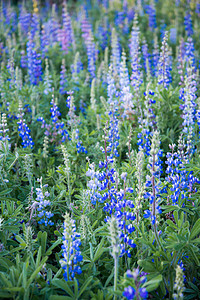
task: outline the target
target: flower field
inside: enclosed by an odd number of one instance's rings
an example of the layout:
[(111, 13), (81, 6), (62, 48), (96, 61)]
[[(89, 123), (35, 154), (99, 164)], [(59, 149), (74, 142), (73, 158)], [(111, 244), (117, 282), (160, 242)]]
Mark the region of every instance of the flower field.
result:
[(179, 299), (200, 299), (200, 97), (199, 93), (200, 39), (200, 3), (196, 0), (100, 0), (54, 1), (46, 0), (10, 1), (2, 0), (0, 4), (0, 232), (0, 299), (31, 300), (62, 300)]

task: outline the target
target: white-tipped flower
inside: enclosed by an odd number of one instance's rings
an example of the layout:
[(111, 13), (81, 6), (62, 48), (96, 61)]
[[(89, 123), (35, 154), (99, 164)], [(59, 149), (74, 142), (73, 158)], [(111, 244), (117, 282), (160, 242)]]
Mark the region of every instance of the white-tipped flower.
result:
[(178, 265), (177, 264), (176, 271), (176, 276), (174, 286), (174, 290), (173, 299), (180, 300), (184, 299), (184, 295), (183, 294), (185, 288), (184, 285), (184, 274), (182, 268)]
[(120, 246), (120, 233), (118, 223), (114, 216), (113, 216), (109, 219), (108, 223), (108, 227), (110, 235), (109, 238), (111, 245), (111, 255), (112, 255), (114, 259), (118, 257), (119, 257), (120, 253), (121, 253)]

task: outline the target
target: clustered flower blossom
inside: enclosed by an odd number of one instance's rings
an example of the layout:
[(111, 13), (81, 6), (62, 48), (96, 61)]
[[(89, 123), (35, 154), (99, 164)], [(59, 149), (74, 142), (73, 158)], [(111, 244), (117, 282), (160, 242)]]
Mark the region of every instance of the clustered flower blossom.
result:
[(128, 69), (126, 65), (126, 54), (123, 52), (122, 54), (120, 66), (120, 73), (119, 77), (120, 89), (120, 102), (121, 106), (124, 110), (123, 115), (121, 116), (129, 118), (129, 115), (133, 113), (134, 112), (133, 109), (134, 105), (133, 104), (133, 96), (130, 89), (130, 81), (129, 76)]
[(188, 162), (188, 155), (186, 150), (186, 146), (183, 139), (180, 137), (177, 151), (175, 151), (175, 144), (170, 145), (171, 153), (169, 151), (166, 156), (167, 160), (166, 161), (167, 167), (166, 171), (167, 175), (166, 180), (168, 182), (168, 186), (171, 192), (169, 198), (173, 205), (178, 205), (180, 200), (181, 200), (183, 208), (185, 204), (185, 201), (189, 201), (192, 194), (196, 192), (195, 184), (199, 184), (199, 180), (194, 176), (193, 177), (192, 171), (187, 171), (185, 166)]
[(168, 32), (165, 32), (165, 35), (162, 42), (161, 51), (159, 60), (158, 65), (158, 85), (162, 85), (166, 90), (168, 88), (169, 84), (171, 81), (171, 62), (169, 49), (168, 42)]
[(123, 296), (128, 300), (140, 299), (147, 300), (148, 296), (148, 293), (145, 287), (143, 287), (143, 285), (146, 281), (147, 280), (146, 275), (146, 273), (142, 272), (140, 274), (139, 268), (135, 269), (131, 272), (129, 269), (126, 273), (126, 279), (130, 285), (124, 289)]
[(131, 234), (135, 229), (132, 223), (135, 219), (135, 216), (132, 210), (134, 207), (133, 201), (130, 198), (130, 194), (133, 193), (133, 189), (126, 186), (126, 181), (127, 173), (122, 173), (121, 176), (123, 188), (119, 190), (119, 185), (120, 183), (119, 176), (115, 169), (113, 165), (114, 162), (113, 155), (108, 156), (107, 147), (107, 129), (105, 129), (104, 144), (104, 148), (103, 152), (105, 155), (105, 161), (99, 161), (99, 167), (103, 171), (95, 170), (95, 164), (90, 164), (86, 176), (90, 177), (88, 184), (87, 194), (92, 204), (95, 206), (96, 202), (104, 203), (104, 211), (108, 213), (108, 215), (105, 220), (108, 221), (113, 214), (117, 218), (120, 231), (120, 238), (122, 239), (121, 248), (121, 256), (126, 254), (130, 257), (131, 256), (130, 249), (136, 246), (133, 239), (131, 238)]
[(146, 177), (146, 193), (144, 194), (144, 198), (149, 200), (150, 209), (145, 210), (144, 218), (150, 218), (153, 226), (156, 224), (157, 217), (161, 212), (161, 210), (159, 204), (161, 199), (160, 197), (161, 189), (161, 185), (160, 176), (162, 171), (161, 160), (162, 155), (162, 151), (160, 148), (160, 144), (159, 135), (158, 131), (154, 131), (152, 137), (150, 154), (148, 158), (149, 158), (149, 162), (147, 166), (149, 173)]
[(41, 54), (37, 52), (35, 48), (35, 44), (32, 39), (31, 34), (31, 33), (28, 34), (27, 51), (27, 61), (28, 71), (30, 82), (31, 84), (36, 85), (42, 80), (42, 69)]
[(186, 11), (186, 14), (184, 20), (185, 30), (187, 34), (187, 36), (189, 36), (193, 35), (193, 29), (191, 15), (189, 11)]
[(49, 199), (50, 193), (44, 189), (48, 187), (47, 183), (46, 185), (42, 185), (42, 178), (41, 178), (37, 180), (40, 182), (40, 188), (36, 188), (36, 196), (37, 194), (35, 205), (37, 208), (37, 216), (40, 220), (39, 219), (38, 224), (44, 224), (45, 226), (50, 225), (50, 226), (55, 224), (54, 223), (51, 219), (54, 215), (49, 209), (51, 206), (51, 202)]
[(54, 97), (53, 95), (51, 102), (50, 102), (52, 106), (51, 106), (50, 110), (51, 114), (51, 123), (53, 124), (47, 124), (43, 117), (39, 117), (37, 120), (40, 122), (42, 122), (41, 128), (45, 128), (45, 135), (47, 136), (51, 136), (51, 141), (58, 139), (56, 138), (61, 136), (61, 138), (60, 142), (64, 142), (66, 139), (70, 139), (68, 131), (64, 128), (64, 122), (60, 122), (59, 118), (61, 115), (61, 114), (58, 107), (56, 103), (55, 102)]
[(149, 27), (152, 32), (157, 26), (156, 17), (156, 11), (154, 5), (154, 1), (151, 1), (153, 2), (149, 5), (146, 5), (146, 11), (148, 15), (149, 21)]
[(60, 88), (59, 92), (63, 95), (67, 93), (67, 84), (68, 86), (67, 74), (65, 64), (65, 59), (63, 59), (62, 62), (60, 74)]
[(140, 51), (139, 38), (140, 34), (138, 24), (137, 15), (135, 15), (134, 22), (131, 34), (130, 45), (131, 66), (132, 67), (131, 82), (132, 87), (133, 85), (134, 90), (138, 97), (139, 88), (142, 83), (142, 77), (140, 61)]
[(10, 139), (10, 138), (8, 134), (9, 130), (7, 126), (7, 122), (6, 115), (4, 112), (1, 116), (0, 131), (0, 141), (4, 141), (2, 142), (9, 141)]
[(81, 274), (82, 272), (81, 268), (79, 264), (83, 261), (83, 257), (81, 254), (80, 247), (81, 245), (80, 234), (76, 232), (76, 228), (75, 221), (71, 218), (70, 217), (69, 213), (66, 212), (65, 217), (64, 215), (63, 234), (63, 243), (62, 247), (63, 253), (62, 252), (63, 259), (60, 260), (60, 262), (61, 266), (64, 271), (63, 275), (65, 280), (67, 281), (71, 281), (76, 275), (77, 274)]
[[(120, 138), (119, 133), (119, 129), (118, 124), (119, 122), (117, 118), (117, 108), (114, 108), (114, 106), (111, 102), (111, 108), (109, 112), (108, 111), (109, 121), (109, 127), (106, 133), (106, 139), (109, 143), (106, 148), (106, 152), (109, 153), (110, 153), (116, 157), (120, 156), (119, 155), (117, 148), (119, 145), (119, 140)], [(100, 148), (104, 154), (105, 152), (105, 150), (102, 146), (101, 148)]]
[(19, 101), (19, 114), (18, 112), (17, 118), (19, 121), (17, 122), (18, 126), (19, 135), (22, 139), (22, 144), (23, 148), (26, 148), (30, 146), (32, 148), (34, 144), (34, 143), (31, 136), (30, 135), (30, 130), (26, 123), (24, 118), (24, 114), (21, 101), (20, 103)]
[(145, 155), (149, 156), (150, 152), (151, 143), (150, 140), (153, 131), (155, 130), (156, 126), (156, 117), (154, 113), (153, 106), (156, 102), (153, 98), (154, 94), (154, 92), (148, 87), (147, 86), (147, 90), (144, 94), (145, 98), (144, 104), (145, 106), (143, 110), (143, 115), (138, 119), (139, 123), (139, 127), (141, 131), (141, 132), (138, 133), (138, 141), (139, 151), (143, 150), (145, 154)]

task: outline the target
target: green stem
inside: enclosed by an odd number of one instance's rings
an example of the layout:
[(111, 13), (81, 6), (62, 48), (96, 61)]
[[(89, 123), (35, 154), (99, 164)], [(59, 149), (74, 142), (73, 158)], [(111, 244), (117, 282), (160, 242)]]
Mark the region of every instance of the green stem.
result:
[[(117, 290), (117, 286), (118, 276), (118, 265), (119, 259), (117, 255), (114, 259), (114, 294)], [(118, 297), (116, 296), (118, 295), (114, 295), (114, 300), (117, 300)]]

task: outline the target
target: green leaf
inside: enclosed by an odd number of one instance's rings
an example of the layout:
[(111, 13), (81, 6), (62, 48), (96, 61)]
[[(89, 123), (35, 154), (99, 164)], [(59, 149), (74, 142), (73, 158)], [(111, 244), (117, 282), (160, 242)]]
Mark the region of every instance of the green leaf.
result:
[(157, 289), (161, 282), (162, 282), (163, 278), (161, 274), (160, 274), (154, 278), (150, 280), (145, 283), (144, 283), (143, 287), (145, 287), (146, 288), (148, 292), (150, 292), (156, 289)]
[(87, 287), (91, 282), (93, 278), (92, 276), (88, 278), (84, 283), (81, 288), (79, 294), (79, 298), (81, 294), (85, 291)]
[(8, 280), (4, 273), (0, 272), (0, 276), (6, 286), (11, 287), (12, 287), (12, 285), (11, 281)]
[(105, 283), (104, 287), (105, 289), (110, 282), (114, 276), (114, 268), (113, 268), (112, 272), (107, 279)]
[(52, 282), (52, 284), (58, 288), (62, 289), (63, 290), (67, 293), (72, 297), (74, 297), (74, 295), (67, 282), (62, 279), (53, 279)]
[(39, 267), (40, 262), (41, 258), (41, 247), (40, 245), (38, 252), (36, 262), (36, 268)]
[(191, 240), (200, 233), (200, 219), (198, 219), (194, 225), (191, 231), (190, 236), (190, 240)]
[(47, 232), (45, 231), (46, 232), (41, 232), (41, 230), (38, 234), (37, 238), (41, 246), (42, 254), (43, 255), (45, 254), (46, 248), (47, 236)]
[(104, 238), (103, 237), (99, 245), (98, 246), (94, 256), (94, 262), (99, 259), (102, 254), (103, 254), (106, 249), (106, 248), (103, 247), (104, 242)]
[(43, 258), (40, 265), (36, 269), (32, 274), (27, 283), (27, 287), (26, 287), (27, 289), (34, 280), (37, 276), (40, 271), (44, 265), (48, 258), (47, 256)]
[(26, 243), (18, 234), (15, 238), (20, 244), (22, 247), (26, 247)]
[(59, 239), (55, 242), (54, 242), (52, 246), (46, 251), (45, 255), (49, 256), (50, 255), (51, 255), (53, 249), (58, 246), (58, 245), (62, 243), (62, 241), (63, 240)]
[(200, 263), (199, 260), (192, 247), (189, 247), (191, 258), (192, 256), (194, 260), (199, 267)]
[(174, 219), (177, 225), (178, 225), (178, 212), (176, 211), (175, 210), (173, 214), (174, 218)]
[(24, 290), (24, 288), (22, 287), (9, 287), (5, 288), (0, 288), (4, 291), (15, 292), (23, 292)]
[(75, 277), (74, 278), (74, 289), (75, 297), (78, 298), (78, 283)]
[(11, 191), (12, 193), (12, 189), (10, 188), (11, 189), (6, 189), (0, 192), (0, 196), (2, 196), (10, 193)]
[(74, 298), (66, 296), (55, 295), (51, 295), (49, 298), (49, 300), (71, 300)]
[(138, 260), (138, 265), (142, 267), (144, 270), (144, 271), (149, 273), (150, 272), (156, 272), (157, 270), (155, 269), (155, 265), (153, 263), (143, 260)]

